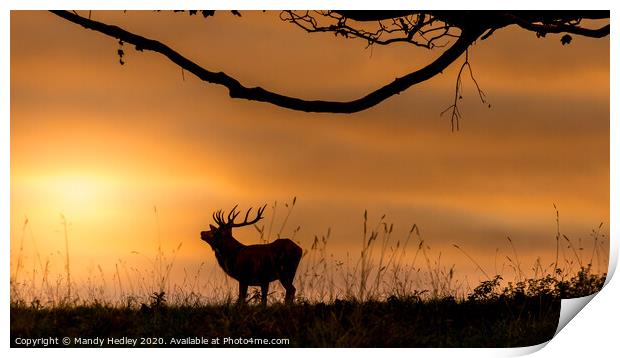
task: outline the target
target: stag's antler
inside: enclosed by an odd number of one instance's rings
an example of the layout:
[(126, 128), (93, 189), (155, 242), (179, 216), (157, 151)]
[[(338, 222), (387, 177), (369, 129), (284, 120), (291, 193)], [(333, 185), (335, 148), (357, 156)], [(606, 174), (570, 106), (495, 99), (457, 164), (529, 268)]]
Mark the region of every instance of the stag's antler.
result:
[(221, 227), (240, 227), (254, 224), (263, 218), (262, 215), (267, 205), (267, 204), (259, 208), (256, 216), (253, 220), (249, 221), (248, 220), (249, 215), (252, 209), (251, 206), (247, 211), (245, 215), (244, 221), (241, 223), (234, 223), (235, 218), (240, 214), (240, 211), (236, 211), (237, 205), (234, 206), (229, 213), (226, 220), (224, 217), (224, 211), (220, 210), (214, 213), (213, 216), (214, 221)]
[(235, 212), (236, 207), (232, 210), (228, 217), (228, 221), (229, 222), (225, 223), (231, 227), (240, 227), (254, 224), (263, 218), (262, 215), (267, 205), (265, 204), (264, 206), (260, 207), (257, 211), (256, 217), (252, 220), (248, 222), (248, 218), (252, 208), (248, 209), (245, 215), (243, 223), (234, 223), (234, 219), (238, 216), (240, 212)]
[[(224, 212), (223, 210), (219, 210), (213, 214), (213, 218), (216, 224), (221, 227), (227, 225), (231, 220), (231, 214), (233, 214), (238, 205), (235, 205), (232, 209), (228, 217), (228, 222), (224, 217)], [(234, 216), (232, 219), (234, 220)]]

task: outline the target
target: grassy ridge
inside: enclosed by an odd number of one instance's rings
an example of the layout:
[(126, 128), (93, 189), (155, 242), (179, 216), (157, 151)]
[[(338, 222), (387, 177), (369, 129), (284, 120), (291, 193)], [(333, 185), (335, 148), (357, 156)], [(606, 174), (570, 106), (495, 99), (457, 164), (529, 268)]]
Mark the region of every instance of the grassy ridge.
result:
[[(265, 307), (257, 305), (235, 305), (228, 303), (209, 305), (200, 304), (188, 305), (167, 303), (163, 292), (152, 295), (149, 304), (123, 306), (97, 303), (49, 307), (15, 302), (11, 304), (11, 347), (20, 346), (16, 339), (51, 337), (69, 337), (72, 343), (68, 346), (85, 346), (74, 342), (73, 338), (135, 338), (142, 344), (141, 338), (157, 338), (153, 341), (136, 347), (154, 346), (163, 347), (180, 346), (172, 340), (191, 337), (220, 338), (218, 344), (197, 345), (206, 347), (259, 346), (273, 346), (262, 344), (226, 344), (223, 338), (266, 339), (283, 338), (289, 340), (279, 346), (296, 347), (512, 347), (536, 345), (552, 338), (558, 323), (561, 298), (585, 296), (600, 291), (607, 275), (590, 274), (589, 267), (584, 267), (570, 280), (559, 280), (550, 275), (536, 280), (531, 279), (502, 286), (500, 276), (480, 283), (467, 298), (457, 299), (451, 296), (423, 300), (419, 295), (389, 297), (385, 300), (335, 300), (328, 303), (301, 301), (293, 305), (273, 304)], [(67, 346), (57, 340), (52, 346)], [(116, 346), (105, 341), (103, 346)]]
[[(470, 300), (458, 302), (451, 298), (427, 301), (421, 301), (415, 297), (404, 299), (391, 298), (386, 301), (372, 301), (362, 302), (337, 300), (330, 304), (311, 304), (305, 303), (288, 306), (277, 304), (269, 306), (238, 306), (229, 304), (208, 306), (144, 306), (140, 309), (97, 305), (70, 307), (45, 308), (11, 307), (11, 346), (15, 346), (14, 337), (30, 338), (47, 337), (162, 337), (164, 344), (155, 344), (160, 347), (172, 347), (171, 338), (203, 337), (260, 338), (287, 338), (291, 341), (285, 347), (509, 347), (535, 345), (551, 339), (556, 329), (560, 310), (560, 301), (552, 296), (503, 298), (482, 301)], [(233, 343), (219, 347), (234, 347)]]
[[(465, 255), (487, 279), (471, 290), (455, 280), (454, 267), (441, 264), (441, 252), (434, 257), (428, 244), (414, 224), (405, 237), (395, 241), (392, 235), (393, 225), (385, 223), (383, 215), (373, 229), (365, 211), (361, 253), (356, 259), (340, 261), (329, 254), (330, 229), (325, 235), (315, 237), (312, 246), (304, 251), (304, 258), (296, 279), (298, 291), (297, 301), (292, 307), (281, 304), (282, 297), (274, 293), (267, 308), (252, 304), (239, 306), (229, 303), (236, 297), (236, 290), (209, 275), (209, 284), (201, 288), (198, 282), (202, 265), (194, 275), (180, 285), (172, 285), (169, 276), (178, 247), (168, 259), (159, 244), (152, 271), (131, 278), (123, 262), (112, 277), (115, 293), (110, 300), (103, 284), (105, 277), (100, 267), (100, 279), (88, 280), (89, 285), (81, 290), (71, 282), (69, 268), (66, 263), (66, 278), (53, 283), (49, 278), (46, 263), (42, 277), (21, 279), (21, 250), (11, 280), (10, 334), (12, 347), (23, 347), (23, 339), (54, 338), (38, 345), (67, 346), (118, 346), (153, 347), (190, 346), (221, 347), (274, 346), (254, 341), (225, 343), (224, 339), (282, 339), (275, 346), (293, 347), (511, 347), (535, 345), (551, 339), (557, 327), (560, 309), (560, 299), (586, 296), (600, 291), (606, 278), (604, 270), (608, 239), (600, 232), (602, 225), (592, 232), (591, 250), (585, 250), (580, 239), (575, 244), (559, 231), (559, 213), (556, 212), (556, 260), (545, 266), (537, 259), (528, 277), (511, 239), (507, 239), (512, 253), (506, 256), (505, 268), (514, 272), (514, 278), (503, 274), (489, 275), (480, 264), (459, 245), (452, 245)], [(258, 227), (261, 242), (268, 242), (271, 235), (271, 223), (268, 228)], [(115, 344), (107, 338), (137, 339), (137, 345)], [(284, 219), (283, 228), (295, 203), (294, 199)], [(92, 343), (76, 342), (76, 338), (93, 339)], [(250, 298), (250, 303), (258, 297), (255, 292)], [(69, 338), (68, 344), (58, 339)], [(195, 338), (210, 339), (206, 343)]]

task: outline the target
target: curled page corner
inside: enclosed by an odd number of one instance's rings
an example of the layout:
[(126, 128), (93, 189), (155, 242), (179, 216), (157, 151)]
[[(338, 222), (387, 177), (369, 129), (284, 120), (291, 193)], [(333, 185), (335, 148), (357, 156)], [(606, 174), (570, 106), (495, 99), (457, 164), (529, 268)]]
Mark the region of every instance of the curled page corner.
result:
[[(560, 315), (557, 328), (553, 337), (555, 337), (592, 299), (598, 294), (598, 292), (591, 295), (582, 297), (561, 300)], [(528, 355), (536, 352), (544, 348), (551, 340), (536, 345), (511, 349), (507, 355), (512, 357)]]
[(554, 337), (586, 306), (598, 293), (598, 292), (591, 295), (582, 297), (567, 299), (562, 299), (561, 304), (560, 315), (558, 325)]
[(529, 355), (539, 351), (545, 347), (549, 342), (550, 341), (545, 341), (545, 342), (535, 345), (530, 346), (513, 348), (509, 348), (505, 356), (508, 357), (519, 357)]
[(608, 285), (617, 267), (618, 261), (618, 242), (615, 240), (610, 240), (610, 252), (607, 275), (602, 288), (597, 292), (591, 295), (577, 298), (565, 299), (561, 299), (561, 307), (558, 325), (554, 337), (587, 305), (590, 301)]

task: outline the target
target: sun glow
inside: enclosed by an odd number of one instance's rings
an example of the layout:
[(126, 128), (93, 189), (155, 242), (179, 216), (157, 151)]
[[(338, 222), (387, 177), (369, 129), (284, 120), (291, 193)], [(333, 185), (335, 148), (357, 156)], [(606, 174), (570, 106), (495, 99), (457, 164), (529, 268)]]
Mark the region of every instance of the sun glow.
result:
[(102, 184), (98, 178), (79, 176), (63, 176), (61, 177), (54, 178), (49, 182), (50, 188), (50, 192), (62, 198), (70, 206), (78, 206), (82, 207), (87, 205), (91, 205), (95, 201), (103, 194), (103, 188)]
[(33, 184), (30, 188), (36, 189), (34, 194), (37, 196), (37, 202), (45, 202), (47, 207), (52, 207), (60, 212), (75, 216), (77, 215), (81, 216), (92, 212), (96, 212), (103, 202), (111, 195), (113, 190), (111, 180), (107, 178), (95, 175), (89, 175), (81, 174), (77, 175), (71, 174), (66, 175), (42, 176), (35, 179)]

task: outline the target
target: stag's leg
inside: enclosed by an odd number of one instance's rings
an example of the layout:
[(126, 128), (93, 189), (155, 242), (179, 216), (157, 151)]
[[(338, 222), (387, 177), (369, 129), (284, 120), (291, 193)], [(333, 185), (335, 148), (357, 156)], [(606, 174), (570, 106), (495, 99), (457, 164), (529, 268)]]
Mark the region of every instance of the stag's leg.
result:
[(261, 304), (264, 306), (266, 306), (269, 287), (269, 283), (268, 282), (266, 283), (261, 284)]
[(293, 284), (292, 283), (293, 279), (281, 279), (280, 281), (283, 286), (286, 290), (285, 301), (288, 304), (293, 303), (293, 301), (295, 297), (296, 290)]
[(285, 271), (281, 273), (280, 280), (281, 283), (286, 290), (285, 301), (288, 305), (289, 304), (293, 303), (296, 293), (296, 289), (293, 284), (294, 279), (295, 275), (299, 262), (301, 258), (301, 249), (298, 250), (300, 251), (296, 253), (297, 257), (292, 260), (289, 264)]
[(239, 282), (239, 295), (238, 299), (237, 304), (244, 304), (246, 299), (248, 289), (248, 285), (241, 282)]

